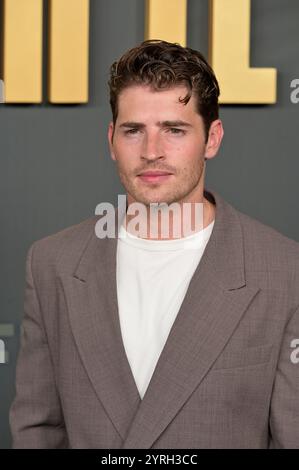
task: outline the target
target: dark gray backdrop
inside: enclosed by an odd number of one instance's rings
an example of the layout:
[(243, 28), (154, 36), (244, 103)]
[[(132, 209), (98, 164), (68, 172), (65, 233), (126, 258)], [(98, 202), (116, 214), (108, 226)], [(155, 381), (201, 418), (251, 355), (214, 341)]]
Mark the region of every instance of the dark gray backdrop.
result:
[[(8, 364), (0, 364), (0, 448), (8, 448), (10, 444), (8, 421), (8, 410), (14, 394), (15, 365), (19, 344), (20, 323), (23, 311), (23, 296), (26, 252), (33, 241), (76, 223), (92, 215), (97, 204), (103, 201), (117, 202), (117, 194), (125, 194), (108, 151), (106, 136), (110, 113), (106, 82), (109, 65), (127, 49), (143, 40), (144, 28), (144, 6), (141, 0), (91, 0), (90, 63), (90, 100), (88, 105), (68, 106), (53, 106), (46, 103), (42, 105), (0, 105), (0, 208), (1, 220), (0, 243), (0, 323), (14, 326), (14, 336), (4, 338), (9, 355)], [(297, 153), (299, 138), (299, 106), (290, 102), (290, 81), (299, 77), (298, 49), (299, 45), (299, 0), (252, 0), (251, 66), (260, 67), (276, 67), (278, 71), (278, 104), (267, 106), (222, 106), (221, 114), (226, 132), (220, 154), (207, 164), (206, 186), (217, 191), (237, 208), (299, 241), (298, 200), (299, 193), (297, 180), (299, 168)], [(188, 45), (208, 55), (208, 0), (188, 0)], [(44, 31), (45, 53), (47, 31), (46, 27)], [(47, 65), (45, 60), (44, 71), (46, 77)], [(45, 20), (47, 13), (45, 3)]]

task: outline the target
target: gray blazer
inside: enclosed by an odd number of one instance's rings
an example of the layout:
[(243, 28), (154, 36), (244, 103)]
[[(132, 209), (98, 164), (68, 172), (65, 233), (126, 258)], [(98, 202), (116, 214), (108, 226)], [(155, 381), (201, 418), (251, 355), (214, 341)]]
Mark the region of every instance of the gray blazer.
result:
[(214, 191), (205, 190), (205, 196), (216, 204), (215, 224), (202, 258), (197, 267), (159, 359), (144, 397), (141, 399), (125, 353), (119, 322), (116, 283), (116, 256), (117, 238), (99, 239), (95, 234), (95, 224), (100, 216), (95, 216), (32, 244), (27, 255), (24, 313), (16, 375), (16, 394), (10, 410), (10, 423), (14, 448), (170, 448), (299, 448), (299, 363), (293, 340), (299, 339), (299, 243), (237, 210)]

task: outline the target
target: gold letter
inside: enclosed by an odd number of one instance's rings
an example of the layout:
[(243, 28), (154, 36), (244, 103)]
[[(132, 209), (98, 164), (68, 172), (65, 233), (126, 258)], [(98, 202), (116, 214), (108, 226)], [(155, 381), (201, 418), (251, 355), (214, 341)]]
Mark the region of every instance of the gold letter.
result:
[(221, 103), (276, 103), (276, 69), (272, 68), (250, 68), (249, 58), (250, 54), (250, 0), (210, 0), (210, 5), (211, 9), (210, 16), (210, 63), (214, 70), (219, 81), (221, 93), (220, 100)]
[(49, 101), (53, 103), (86, 103), (88, 100), (88, 68), (89, 34), (89, 0), (50, 0), (49, 41)]
[(3, 77), (5, 88), (5, 99), (6, 103), (37, 103), (42, 102), (42, 0), (4, 0), (4, 16), (3, 36), (4, 40), (3, 51)]
[(187, 45), (186, 44), (187, 7), (187, 0), (147, 0), (146, 7), (146, 30), (145, 39), (160, 39), (171, 42), (176, 42), (183, 46)]

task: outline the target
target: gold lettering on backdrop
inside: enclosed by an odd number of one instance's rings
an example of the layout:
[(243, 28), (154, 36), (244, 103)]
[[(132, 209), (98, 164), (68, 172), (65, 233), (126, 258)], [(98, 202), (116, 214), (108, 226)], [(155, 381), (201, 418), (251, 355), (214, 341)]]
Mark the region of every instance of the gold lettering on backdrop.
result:
[(50, 0), (49, 5), (50, 9), (49, 14), (49, 62), (48, 91), (49, 101), (53, 103), (84, 103), (88, 101), (88, 67), (89, 45), (89, 0)]
[[(210, 45), (209, 60), (218, 77), (221, 89), (220, 103), (276, 103), (277, 70), (273, 68), (250, 68), (250, 0), (210, 0)], [(49, 101), (53, 103), (84, 103), (88, 101), (89, 18), (89, 0), (49, 0), (49, 14), (48, 91)], [(40, 103), (42, 99), (42, 70), (43, 0), (3, 0), (3, 57), (1, 78), (5, 84), (5, 103)], [(145, 39), (163, 39), (186, 46), (187, 14), (187, 0), (146, 0), (146, 28)]]
[(250, 14), (251, 0), (210, 0), (210, 48), (209, 61), (215, 72), (221, 88), (221, 92), (220, 103), (246, 103), (250, 104), (257, 103), (266, 103), (270, 104), (276, 102), (276, 89), (277, 71), (273, 68), (250, 68)]
[[(276, 102), (276, 89), (277, 71), (273, 68), (250, 68), (250, 0), (210, 0), (210, 30), (209, 61), (216, 73), (221, 89), (220, 103), (241, 104), (266, 103), (270, 104)], [(172, 42), (177, 42), (184, 46), (186, 45), (187, 2), (179, 0), (147, 0), (146, 19), (146, 30), (145, 39), (162, 39)]]
[(147, 0), (146, 3), (145, 39), (162, 39), (171, 42), (177, 42), (184, 46), (186, 45), (187, 29), (187, 0)]
[(5, 85), (5, 101), (8, 103), (38, 103), (42, 101), (42, 30), (43, 4), (42, 0), (4, 0), (3, 5), (3, 61), (2, 65), (3, 71), (2, 77)]
[[(86, 103), (88, 99), (88, 69), (89, 47), (89, 0), (49, 0), (48, 72), (48, 93), (49, 101), (53, 103)], [(4, 0), (3, 21), (3, 46), (2, 77), (5, 88), (5, 103), (42, 103), (42, 67), (43, 59), (42, 55), (43, 43), (43, 0)]]

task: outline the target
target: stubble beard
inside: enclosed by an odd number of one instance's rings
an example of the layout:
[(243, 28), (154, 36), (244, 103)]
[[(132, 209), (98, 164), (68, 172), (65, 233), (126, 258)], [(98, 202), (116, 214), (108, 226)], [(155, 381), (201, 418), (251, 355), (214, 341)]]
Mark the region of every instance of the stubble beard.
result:
[(175, 202), (185, 202), (198, 186), (202, 177), (205, 163), (203, 159), (200, 159), (200, 161), (190, 169), (186, 168), (177, 173), (172, 177), (174, 181), (172, 183), (168, 182), (155, 184), (151, 183), (146, 188), (146, 183), (144, 183), (144, 188), (140, 188), (142, 182), (136, 183), (136, 175), (130, 176), (120, 167), (118, 169), (121, 182), (127, 192), (135, 201), (144, 204), (148, 209), (151, 204), (160, 204), (164, 203), (169, 205)]

